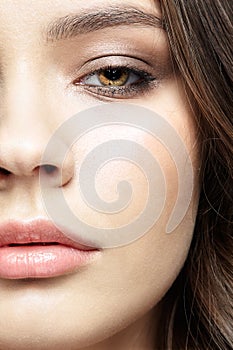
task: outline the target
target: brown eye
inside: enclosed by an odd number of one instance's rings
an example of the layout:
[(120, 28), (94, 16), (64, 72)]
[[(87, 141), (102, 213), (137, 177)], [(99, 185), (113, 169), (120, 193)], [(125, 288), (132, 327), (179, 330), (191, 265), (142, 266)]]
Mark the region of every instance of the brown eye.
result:
[(129, 78), (129, 72), (123, 69), (115, 68), (111, 69), (109, 69), (101, 70), (98, 74), (98, 78), (100, 83), (104, 86), (122, 86), (126, 84)]

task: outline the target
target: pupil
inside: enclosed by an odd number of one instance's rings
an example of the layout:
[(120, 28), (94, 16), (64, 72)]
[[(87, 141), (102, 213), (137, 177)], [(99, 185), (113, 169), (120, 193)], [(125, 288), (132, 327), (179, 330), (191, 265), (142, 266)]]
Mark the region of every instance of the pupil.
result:
[(105, 73), (105, 77), (109, 80), (111, 81), (115, 81), (119, 80), (122, 76), (123, 73), (122, 70), (118, 69), (108, 69), (103, 73)]

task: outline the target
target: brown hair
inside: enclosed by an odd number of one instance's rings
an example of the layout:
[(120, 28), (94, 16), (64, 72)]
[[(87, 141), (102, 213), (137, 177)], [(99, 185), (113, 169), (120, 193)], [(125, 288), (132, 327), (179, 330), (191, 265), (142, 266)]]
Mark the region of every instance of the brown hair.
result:
[(164, 24), (169, 39), (171, 52), (175, 63), (183, 79), (196, 111), (196, 117), (200, 138), (200, 157), (202, 162), (200, 175), (201, 193), (193, 240), (187, 261), (175, 282), (164, 298), (161, 327), (161, 337), (160, 349), (187, 350), (212, 349), (224, 350), (233, 348), (233, 196), (233, 95), (232, 91), (233, 69), (232, 55), (233, 47), (233, 31), (232, 27), (233, 9), (233, 0), (161, 0), (161, 5)]

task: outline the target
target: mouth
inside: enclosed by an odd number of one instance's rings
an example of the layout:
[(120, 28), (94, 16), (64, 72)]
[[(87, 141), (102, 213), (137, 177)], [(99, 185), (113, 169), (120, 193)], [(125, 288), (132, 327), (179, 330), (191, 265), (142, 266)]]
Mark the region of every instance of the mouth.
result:
[(41, 278), (46, 278), (55, 277), (71, 273), (78, 272), (81, 266), (87, 265), (96, 260), (100, 255), (100, 250), (73, 241), (67, 237), (50, 222), (46, 220), (35, 220), (25, 221), (27, 222), (12, 221), (0, 225), (0, 278), (10, 279)]

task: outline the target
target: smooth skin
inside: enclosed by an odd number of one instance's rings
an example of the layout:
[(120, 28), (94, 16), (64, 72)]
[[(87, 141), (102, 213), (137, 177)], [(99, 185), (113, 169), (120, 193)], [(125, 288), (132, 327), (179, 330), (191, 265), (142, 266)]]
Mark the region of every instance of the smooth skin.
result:
[[(169, 235), (165, 233), (166, 224), (176, 199), (178, 185), (176, 168), (169, 154), (159, 142), (145, 132), (133, 130), (129, 127), (115, 126), (93, 131), (82, 139), (72, 150), (77, 172), (86, 153), (99, 143), (115, 137), (123, 137), (144, 145), (160, 163), (167, 181), (167, 200), (163, 213), (152, 229), (140, 239), (125, 246), (102, 250), (98, 258), (86, 266), (65, 276), (40, 279), (0, 279), (0, 349), (68, 350), (105, 350), (109, 349), (152, 350), (159, 334), (158, 320), (164, 296), (178, 275), (186, 259), (192, 238), (198, 201), (198, 151), (196, 145), (196, 130), (192, 109), (189, 105), (182, 81), (173, 70), (166, 34), (163, 29), (145, 24), (127, 24), (79, 33), (74, 37), (53, 40), (45, 35), (46, 29), (59, 18), (69, 15), (79, 15), (119, 7), (124, 10), (133, 8), (160, 17), (160, 11), (158, 1), (101, 0), (55, 1), (35, 0), (1, 0), (0, 5), (0, 100), (0, 167), (11, 172), (10, 178), (1, 173), (0, 184), (1, 222), (11, 219), (24, 220), (47, 217), (41, 200), (37, 168), (45, 146), (57, 127), (73, 115), (87, 108), (104, 103), (119, 102), (137, 104), (148, 108), (163, 116), (179, 134), (187, 148), (193, 162), (195, 180), (193, 197), (185, 217), (175, 231)], [(74, 165), (72, 156), (63, 169), (70, 183), (64, 189), (64, 193), (72, 209), (85, 221), (99, 227), (116, 227), (138, 214), (144, 205), (147, 183), (137, 167), (124, 161), (116, 161), (102, 169), (97, 178), (97, 189), (104, 200), (114, 200), (115, 186), (122, 178), (131, 181), (134, 192), (132, 203), (124, 213), (111, 216), (93, 212), (79, 196), (73, 194), (75, 174), (70, 171)], [(158, 78), (158, 83), (146, 91), (130, 92), (112, 95), (86, 86), (97, 81), (87, 75), (107, 65), (134, 65)]]

